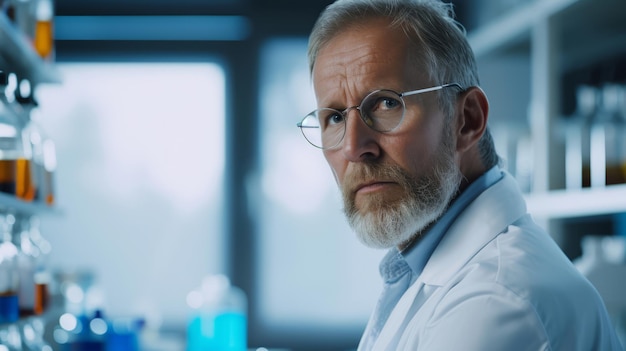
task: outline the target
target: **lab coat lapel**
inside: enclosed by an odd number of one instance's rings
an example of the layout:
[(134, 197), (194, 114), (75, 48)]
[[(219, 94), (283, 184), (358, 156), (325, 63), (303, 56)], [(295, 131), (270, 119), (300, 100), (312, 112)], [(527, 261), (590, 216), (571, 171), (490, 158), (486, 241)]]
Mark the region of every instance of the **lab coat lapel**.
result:
[(511, 175), (505, 172), (504, 178), (485, 191), (465, 209), (461, 215), (455, 220), (427, 263), (422, 273), (415, 282), (403, 295), (391, 313), (373, 347), (373, 351), (390, 350), (395, 350), (408, 323), (416, 316), (419, 309), (438, 288), (443, 285), (471, 259), (477, 252), (500, 233), (511, 223), (526, 213), (526, 208), (522, 195)]
[(525, 202), (516, 182), (510, 174), (504, 171), (504, 178), (486, 190), (465, 209), (454, 222), (433, 253), (420, 276), (421, 281), (428, 285), (443, 286), (456, 273), (479, 251), (488, 243), (507, 228), (512, 223), (527, 213)]

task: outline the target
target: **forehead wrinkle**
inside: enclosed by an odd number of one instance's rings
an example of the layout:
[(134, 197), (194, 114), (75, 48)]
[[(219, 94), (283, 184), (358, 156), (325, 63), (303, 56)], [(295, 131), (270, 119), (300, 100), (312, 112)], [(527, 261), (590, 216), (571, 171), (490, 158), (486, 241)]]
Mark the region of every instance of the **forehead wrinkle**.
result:
[(325, 57), (322, 53), (316, 65), (322, 62), (324, 67), (324, 71), (314, 70), (314, 84), (319, 80), (330, 81), (334, 82), (333, 89), (323, 91), (323, 96), (318, 96), (318, 104), (322, 107), (332, 107), (338, 109), (359, 104), (362, 98), (370, 92), (376, 89), (389, 88), (383, 84), (390, 78), (376, 67), (382, 65), (397, 65), (397, 62), (392, 62), (391, 58), (383, 52), (365, 44), (357, 46), (341, 47), (324, 47), (319, 53), (326, 51)]

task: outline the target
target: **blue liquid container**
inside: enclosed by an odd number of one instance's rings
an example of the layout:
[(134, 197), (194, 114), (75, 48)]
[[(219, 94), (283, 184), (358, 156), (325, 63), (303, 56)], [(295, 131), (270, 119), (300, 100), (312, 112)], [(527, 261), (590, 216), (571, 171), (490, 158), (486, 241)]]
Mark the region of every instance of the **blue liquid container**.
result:
[(230, 284), (228, 278), (222, 275), (206, 277), (200, 290), (194, 291), (188, 296), (188, 303), (194, 309), (190, 316), (187, 328), (187, 351), (247, 351), (247, 298), (242, 290)]
[(4, 296), (0, 296), (0, 324), (8, 324), (17, 322), (19, 318), (19, 313), (18, 298), (17, 294), (8, 294)]
[(188, 351), (212, 350), (219, 351), (243, 351), (247, 350), (246, 339), (247, 330), (246, 326), (247, 322), (246, 316), (240, 313), (226, 312), (214, 316), (208, 315), (198, 315), (191, 318), (188, 328)]

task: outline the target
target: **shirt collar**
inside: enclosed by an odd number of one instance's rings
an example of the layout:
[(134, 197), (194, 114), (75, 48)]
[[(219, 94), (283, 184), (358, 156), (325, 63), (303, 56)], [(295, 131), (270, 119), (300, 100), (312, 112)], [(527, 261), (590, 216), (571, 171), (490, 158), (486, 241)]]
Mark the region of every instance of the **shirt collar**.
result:
[(400, 252), (395, 248), (391, 250), (397, 255), (401, 255), (413, 272), (415, 278), (421, 273), (427, 262), (438, 244), (450, 226), (464, 209), (485, 190), (503, 178), (503, 173), (498, 166), (494, 166), (473, 182), (454, 200), (446, 211), (426, 233), (422, 237), (417, 243)]

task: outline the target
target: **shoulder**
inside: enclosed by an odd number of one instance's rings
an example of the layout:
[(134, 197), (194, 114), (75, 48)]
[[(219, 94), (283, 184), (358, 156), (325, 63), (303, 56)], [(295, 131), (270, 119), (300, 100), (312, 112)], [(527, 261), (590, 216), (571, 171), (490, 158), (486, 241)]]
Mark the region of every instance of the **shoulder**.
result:
[(578, 272), (545, 231), (537, 226), (526, 216), (513, 223), (480, 250), (443, 286), (437, 287), (419, 313), (428, 313), (415, 338), (426, 349), (509, 350), (565, 350), (564, 345), (577, 349), (574, 345), (589, 345), (582, 331), (605, 326), (600, 313), (604, 308), (600, 297), (588, 281)]
[(550, 338), (536, 310), (529, 300), (521, 297), (506, 287), (495, 282), (478, 282), (467, 287), (460, 284), (449, 290), (438, 302), (425, 324), (422, 328), (413, 329), (414, 335), (405, 339), (407, 343), (415, 342), (419, 343), (419, 349), (432, 350), (550, 350)]

